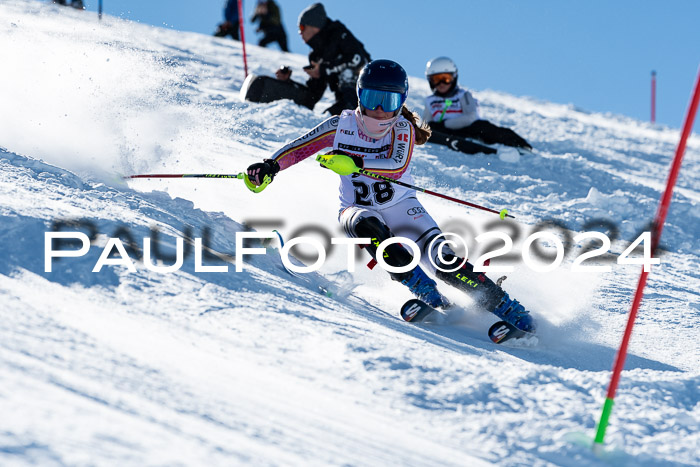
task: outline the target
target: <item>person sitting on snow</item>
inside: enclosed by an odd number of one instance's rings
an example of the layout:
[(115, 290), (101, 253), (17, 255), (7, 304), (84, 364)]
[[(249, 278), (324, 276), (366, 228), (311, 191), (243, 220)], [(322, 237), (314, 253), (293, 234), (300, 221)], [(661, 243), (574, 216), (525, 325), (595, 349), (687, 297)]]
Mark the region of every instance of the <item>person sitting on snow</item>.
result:
[[(532, 146), (524, 139), (511, 129), (500, 127), (480, 118), (478, 106), (478, 102), (470, 92), (458, 85), (458, 68), (452, 60), (446, 57), (437, 57), (427, 63), (425, 74), (433, 94), (426, 98), (425, 107), (422, 117), (423, 121), (428, 122), (433, 133), (475, 139), (487, 144), (500, 144), (532, 150)], [(450, 145), (439, 138), (431, 138), (431, 142)]]

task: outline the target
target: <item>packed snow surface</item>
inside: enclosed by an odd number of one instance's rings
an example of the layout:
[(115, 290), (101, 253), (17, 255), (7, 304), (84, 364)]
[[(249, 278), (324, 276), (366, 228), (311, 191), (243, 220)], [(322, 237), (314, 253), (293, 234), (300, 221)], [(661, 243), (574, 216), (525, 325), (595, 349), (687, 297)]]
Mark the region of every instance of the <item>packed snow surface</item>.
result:
[[(583, 264), (611, 266), (608, 272), (573, 272), (573, 263), (589, 240), (569, 243), (563, 264), (551, 272), (537, 272), (518, 260), (503, 286), (532, 312), (539, 324), (538, 345), (492, 345), (485, 333), (496, 317), (475, 308), (471, 299), (443, 284), (439, 288), (459, 306), (443, 323), (415, 326), (402, 322), (397, 311), (410, 293), (360, 256), (354, 273), (348, 272), (346, 250), (335, 248), (319, 271), (297, 277), (283, 270), (276, 238), (245, 246), (265, 252), (234, 261), (242, 232), (278, 230), (286, 239), (343, 237), (337, 225), (337, 177), (310, 159), (281, 173), (263, 193), (253, 194), (237, 179), (141, 179), (123, 183), (120, 175), (140, 173), (238, 173), (320, 122), (333, 99), (329, 92), (313, 112), (287, 101), (265, 104), (242, 103), (238, 92), (244, 78), (240, 43), (133, 23), (28, 0), (4, 0), (0, 10), (0, 465), (340, 464), (345, 465), (700, 465), (700, 282), (699, 263), (700, 137), (691, 136), (663, 234), (661, 264), (652, 268), (619, 387), (603, 453), (590, 448), (641, 267), (615, 261), (653, 220), (679, 136), (678, 129), (487, 90), (476, 90), (484, 118), (516, 130), (534, 145), (535, 153), (468, 156), (431, 144), (417, 147), (412, 164), (417, 185), (514, 214), (512, 221), (421, 194), (420, 200), (445, 231), (461, 234), (478, 256), (474, 236), (499, 229), (514, 238), (513, 258), (533, 231), (549, 231), (563, 239), (596, 229), (613, 238), (609, 253)], [(46, 273), (45, 234), (54, 230), (83, 233), (93, 239), (89, 252), (80, 257), (54, 258)], [(288, 64), (300, 80), (305, 57), (249, 46), (251, 71), (271, 75), (279, 64)], [(430, 89), (421, 77), (411, 78), (408, 105), (419, 110)], [(162, 270), (176, 261), (176, 241), (186, 237), (182, 266), (172, 273)], [(119, 237), (127, 255), (100, 256)], [(166, 260), (146, 268), (146, 245)], [(205, 243), (203, 259), (195, 257), (196, 237)], [(227, 268), (228, 272), (198, 272), (199, 266)], [(78, 250), (81, 242), (68, 239), (62, 249)], [(295, 253), (302, 258), (314, 255), (303, 247)]]

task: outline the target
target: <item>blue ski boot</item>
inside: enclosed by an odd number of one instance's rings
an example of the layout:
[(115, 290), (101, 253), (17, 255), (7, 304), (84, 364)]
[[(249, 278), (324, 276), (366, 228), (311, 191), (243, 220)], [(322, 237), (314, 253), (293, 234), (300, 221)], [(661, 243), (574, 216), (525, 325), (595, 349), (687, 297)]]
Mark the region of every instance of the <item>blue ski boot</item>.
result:
[(438, 291), (436, 287), (436, 282), (424, 273), (420, 267), (416, 267), (410, 274), (410, 275), (401, 281), (402, 284), (407, 286), (409, 289), (416, 297), (432, 307), (443, 307), (447, 305), (447, 302)]
[(505, 293), (500, 302), (492, 312), (498, 317), (519, 329), (526, 332), (535, 332), (535, 325), (533, 320), (528, 311), (515, 299), (511, 299), (507, 293)]

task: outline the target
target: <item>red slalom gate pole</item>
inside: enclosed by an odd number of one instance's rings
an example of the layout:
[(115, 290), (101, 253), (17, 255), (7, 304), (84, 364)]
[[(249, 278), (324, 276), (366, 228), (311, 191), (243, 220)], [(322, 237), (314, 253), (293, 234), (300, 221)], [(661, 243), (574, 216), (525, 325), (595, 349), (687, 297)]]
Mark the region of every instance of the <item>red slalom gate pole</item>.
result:
[(656, 103), (656, 72), (652, 70), (651, 75), (651, 123), (655, 123)]
[(245, 19), (243, 15), (243, 0), (238, 0), (239, 28), (242, 46), (244, 67), (244, 74), (245, 74), (244, 78), (247, 77), (248, 73), (247, 61), (246, 46), (244, 31), (244, 25)]
[[(694, 90), (689, 105), (679, 143), (674, 157), (664, 193), (660, 201), (654, 222), (651, 238), (651, 256), (653, 257), (658, 246), (672, 197), (673, 191), (681, 165), (686, 146), (687, 139), (690, 135), (700, 99), (700, 68), (697, 74)], [(626, 358), (628, 346), (637, 312), (642, 300), (643, 292), (649, 272), (643, 270), (641, 274), (631, 307), (626, 327), (620, 347), (617, 354), (610, 383), (608, 389), (594, 442), (594, 448), (602, 446), (613, 405), (616, 391)]]

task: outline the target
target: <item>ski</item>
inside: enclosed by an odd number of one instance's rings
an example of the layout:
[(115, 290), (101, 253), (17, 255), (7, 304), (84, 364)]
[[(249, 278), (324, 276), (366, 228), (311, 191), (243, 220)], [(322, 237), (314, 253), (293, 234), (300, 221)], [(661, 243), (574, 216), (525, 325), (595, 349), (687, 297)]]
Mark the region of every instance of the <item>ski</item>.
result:
[(436, 309), (430, 306), (421, 300), (417, 299), (409, 299), (401, 308), (401, 316), (405, 321), (415, 323), (421, 322), (434, 313), (439, 313)]
[(513, 146), (497, 145), (488, 145), (480, 141), (455, 135), (433, 130), (429, 142), (446, 146), (456, 151), (471, 155), (484, 154), (501, 154), (499, 147), (507, 149), (511, 148), (517, 151), (520, 156), (533, 156), (535, 151), (531, 148)]
[[(288, 268), (284, 263), (281, 258), (281, 253), (280, 255), (280, 260), (283, 270), (292, 276), (300, 279), (307, 280), (307, 278), (300, 274)], [(278, 250), (278, 254), (284, 246), (285, 242), (280, 232), (276, 230), (272, 230), (277, 236), (280, 243), (280, 249)]]
[(515, 148), (521, 156), (535, 156), (534, 149), (530, 149), (522, 147), (517, 147)]
[(330, 280), (325, 276), (318, 274), (320, 283), (314, 283), (309, 275), (298, 273), (287, 267), (282, 260), (281, 255), (281, 250), (285, 243), (282, 234), (276, 230), (272, 230), (277, 236), (280, 244), (280, 248), (276, 250), (280, 260), (281, 269), (293, 277), (300, 280), (316, 291), (330, 298), (341, 299), (345, 298), (352, 293), (352, 280), (349, 273), (344, 274), (340, 273), (334, 274), (336, 280)]
[(456, 151), (471, 155), (476, 154), (495, 154), (499, 151), (496, 149), (479, 142), (465, 138), (438, 131), (432, 131), (432, 132), (429, 142), (446, 146)]
[[(440, 312), (424, 302), (418, 299), (410, 299), (403, 304), (400, 313), (402, 318), (406, 321), (412, 323), (417, 323), (425, 321), (432, 315)], [(500, 344), (512, 340), (516, 340), (532, 334), (521, 330), (506, 321), (498, 321), (491, 326), (488, 331), (488, 336), (493, 343)]]
[(492, 342), (498, 344), (506, 342), (512, 339), (519, 339), (529, 334), (517, 328), (511, 324), (504, 321), (498, 321), (491, 326), (488, 331), (488, 335)]

